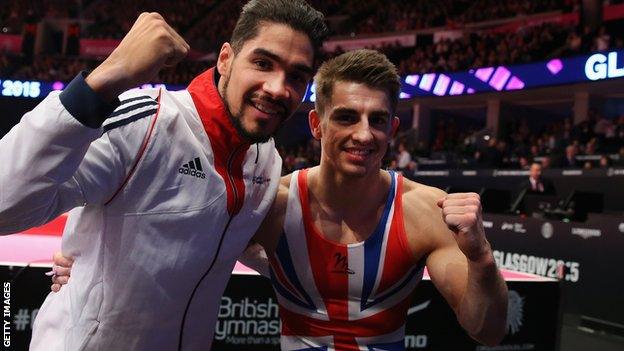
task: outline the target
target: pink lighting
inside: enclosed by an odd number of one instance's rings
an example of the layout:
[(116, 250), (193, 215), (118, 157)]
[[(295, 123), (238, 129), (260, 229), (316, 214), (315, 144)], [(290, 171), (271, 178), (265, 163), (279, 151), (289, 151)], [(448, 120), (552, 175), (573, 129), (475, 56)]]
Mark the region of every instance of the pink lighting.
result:
[(485, 67), (487, 68), (483, 68), (477, 69), (477, 70), (475, 74), (476, 77), (484, 82), (487, 82), (492, 74), (494, 70), (494, 68), (492, 67)]
[(514, 76), (513, 76), (506, 85), (505, 90), (516, 90), (523, 89), (525, 85), (525, 83), (518, 78)]
[(449, 95), (461, 95), (464, 91), (465, 85), (457, 81), (455, 81), (451, 86), (449, 93)]
[(506, 68), (502, 66), (499, 66), (494, 73), (494, 74), (489, 83), (490, 86), (499, 91), (501, 91), (503, 88), (505, 84), (511, 75), (511, 72)]
[(546, 66), (547, 66), (548, 70), (554, 75), (558, 74), (563, 68), (563, 62), (559, 59), (554, 59), (550, 61), (549, 61)]
[(60, 82), (61, 81), (57, 81), (52, 84), (52, 86), (53, 90), (57, 91), (59, 90), (63, 90), (65, 86), (64, 83)]
[(434, 94), (440, 96), (444, 96), (451, 80), (448, 76), (442, 74), (439, 76), (433, 91)]
[(420, 75), (408, 75), (407, 77), (406, 75), (405, 81), (406, 83), (411, 85), (413, 86), (417, 86), (418, 81), (420, 77), (418, 76)]
[(435, 72), (431, 74), (424, 74), (420, 82), (419, 88), (426, 91), (430, 91), (436, 76)]

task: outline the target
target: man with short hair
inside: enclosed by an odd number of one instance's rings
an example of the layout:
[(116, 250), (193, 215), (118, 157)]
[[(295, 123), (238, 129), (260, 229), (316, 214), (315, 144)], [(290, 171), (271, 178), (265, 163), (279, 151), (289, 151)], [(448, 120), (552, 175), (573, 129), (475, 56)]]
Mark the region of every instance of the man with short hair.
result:
[(0, 234), (15, 233), (44, 223), (71, 209), (63, 237), (62, 251), (73, 258), (72, 282), (58, 294), (49, 295), (39, 312), (33, 331), (31, 350), (101, 349), (116, 350), (209, 350), (220, 300), (234, 264), (272, 204), (279, 181), (281, 160), (270, 137), (299, 106), (313, 72), (314, 62), (326, 30), (322, 15), (302, 0), (252, 0), (244, 6), (230, 43), (222, 44), (216, 66), (194, 79), (185, 91), (147, 90), (122, 92), (151, 80), (162, 67), (173, 65), (185, 56), (190, 47), (157, 13), (143, 13), (111, 55), (91, 73), (78, 75), (62, 93), (52, 93), (0, 141)]
[[(323, 64), (315, 77), (317, 98), (314, 109), (309, 114), (309, 122), (313, 137), (322, 141), (320, 166), (295, 172), (282, 178), (276, 199), (241, 261), (271, 279), (280, 307), (282, 350), (311, 350), (315, 349), (358, 350), (362, 348), (384, 350), (404, 350), (404, 328), (412, 291), (421, 279), (425, 264), (433, 282), (455, 312), (459, 322), (475, 340), (490, 345), (500, 342), (506, 332), (507, 288), (495, 264), (490, 246), (484, 235), (478, 194), (452, 194), (405, 179), (400, 174), (380, 170), (382, 158), (400, 122), (394, 117), (400, 85), (396, 69), (382, 54), (369, 50), (356, 50), (341, 55)], [(68, 267), (61, 256), (56, 256), (55, 263)]]
[[(404, 328), (412, 291), (421, 279), (425, 265), (434, 284), (453, 309), (460, 324), (475, 340), (490, 345), (499, 343), (506, 333), (507, 288), (497, 268), (483, 229), (479, 196), (473, 193), (452, 194), (405, 179), (401, 175), (380, 169), (382, 159), (400, 122), (395, 114), (400, 85), (396, 69), (382, 54), (366, 49), (346, 53), (322, 64), (315, 78), (317, 99), (313, 110), (309, 114), (309, 124), (313, 137), (322, 141), (320, 166), (283, 176), (275, 202), (253, 240), (264, 248), (269, 262), (269, 273), (280, 307), (282, 350), (308, 350), (317, 349), (356, 350), (365, 349), (404, 350)], [(256, 246), (251, 246), (242, 262), (266, 272)]]

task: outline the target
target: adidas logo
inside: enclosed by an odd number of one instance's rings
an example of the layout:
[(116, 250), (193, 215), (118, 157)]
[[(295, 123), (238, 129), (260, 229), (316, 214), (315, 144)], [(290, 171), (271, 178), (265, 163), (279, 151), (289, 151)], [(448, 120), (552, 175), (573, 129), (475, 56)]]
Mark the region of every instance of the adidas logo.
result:
[(203, 174), (203, 170), (199, 157), (196, 157), (195, 159), (189, 162), (178, 169), (178, 172), (185, 175), (188, 175), (203, 179), (207, 178), (204, 172)]

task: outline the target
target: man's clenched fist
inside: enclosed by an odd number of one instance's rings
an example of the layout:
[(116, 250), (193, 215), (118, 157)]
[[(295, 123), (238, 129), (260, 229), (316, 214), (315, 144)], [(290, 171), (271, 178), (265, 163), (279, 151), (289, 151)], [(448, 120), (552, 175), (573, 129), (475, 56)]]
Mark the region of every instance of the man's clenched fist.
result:
[(108, 101), (112, 101), (124, 91), (152, 80), (162, 68), (173, 66), (183, 59), (188, 53), (190, 48), (183, 38), (168, 25), (159, 13), (142, 13), (118, 46), (105, 61), (96, 68), (86, 79), (87, 84), (103, 98)]
[(455, 238), (461, 251), (465, 254), (468, 259), (475, 261), (479, 260), (484, 254), (488, 254), (490, 250), (490, 246), (485, 237), (482, 221), (480, 197), (475, 193), (457, 193), (453, 194), (448, 194), (436, 203), (442, 210), (443, 220), (447, 225), (455, 234)]

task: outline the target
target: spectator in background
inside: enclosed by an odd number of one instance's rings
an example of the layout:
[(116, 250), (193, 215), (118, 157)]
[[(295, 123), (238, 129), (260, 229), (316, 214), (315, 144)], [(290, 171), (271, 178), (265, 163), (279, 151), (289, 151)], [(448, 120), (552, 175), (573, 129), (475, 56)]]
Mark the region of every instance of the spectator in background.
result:
[(591, 138), (587, 143), (585, 146), (584, 153), (586, 155), (596, 155), (598, 146), (596, 138)]
[(389, 164), (387, 168), (387, 170), (398, 171), (397, 162), (397, 160), (396, 159), (392, 159)]
[(564, 54), (567, 55), (574, 55), (579, 53), (581, 49), (582, 42), (582, 38), (581, 37), (576, 31), (573, 31), (569, 33), (566, 43), (566, 50)]
[(529, 159), (525, 156), (523, 155), (518, 158), (518, 162), (520, 169), (526, 170), (524, 169), (529, 169), (531, 165), (530, 166)]
[(402, 141), (398, 146), (398, 152), (396, 157), (398, 170), (402, 171), (406, 169), (412, 160), (410, 154), (407, 150), (406, 146)]
[(549, 156), (544, 156), (541, 162), (542, 170), (549, 169), (552, 167), (552, 158)]
[(608, 168), (611, 166), (611, 162), (610, 158), (606, 155), (602, 155), (599, 161), (599, 167), (602, 168)]
[(617, 160), (615, 163), (615, 165), (620, 166), (624, 166), (624, 146), (621, 146), (618, 151)]
[(552, 181), (542, 177), (542, 167), (541, 163), (537, 162), (533, 162), (529, 169), (529, 177), (521, 183), (521, 190), (526, 189), (528, 192), (533, 193), (552, 195), (557, 195)]
[(561, 163), (561, 167), (564, 168), (579, 168), (580, 166), (576, 158), (577, 152), (577, 146), (572, 144), (566, 147), (564, 157)]
[(607, 32), (606, 28), (603, 24), (599, 29), (598, 33), (596, 36), (594, 40), (594, 45), (593, 49), (596, 51), (604, 51), (608, 49), (610, 45), (611, 37)]
[(406, 169), (403, 170), (402, 173), (405, 177), (409, 179), (413, 179), (415, 178), (417, 174), (416, 173), (418, 169), (418, 165), (417, 164), (415, 161), (411, 161), (406, 168)]

